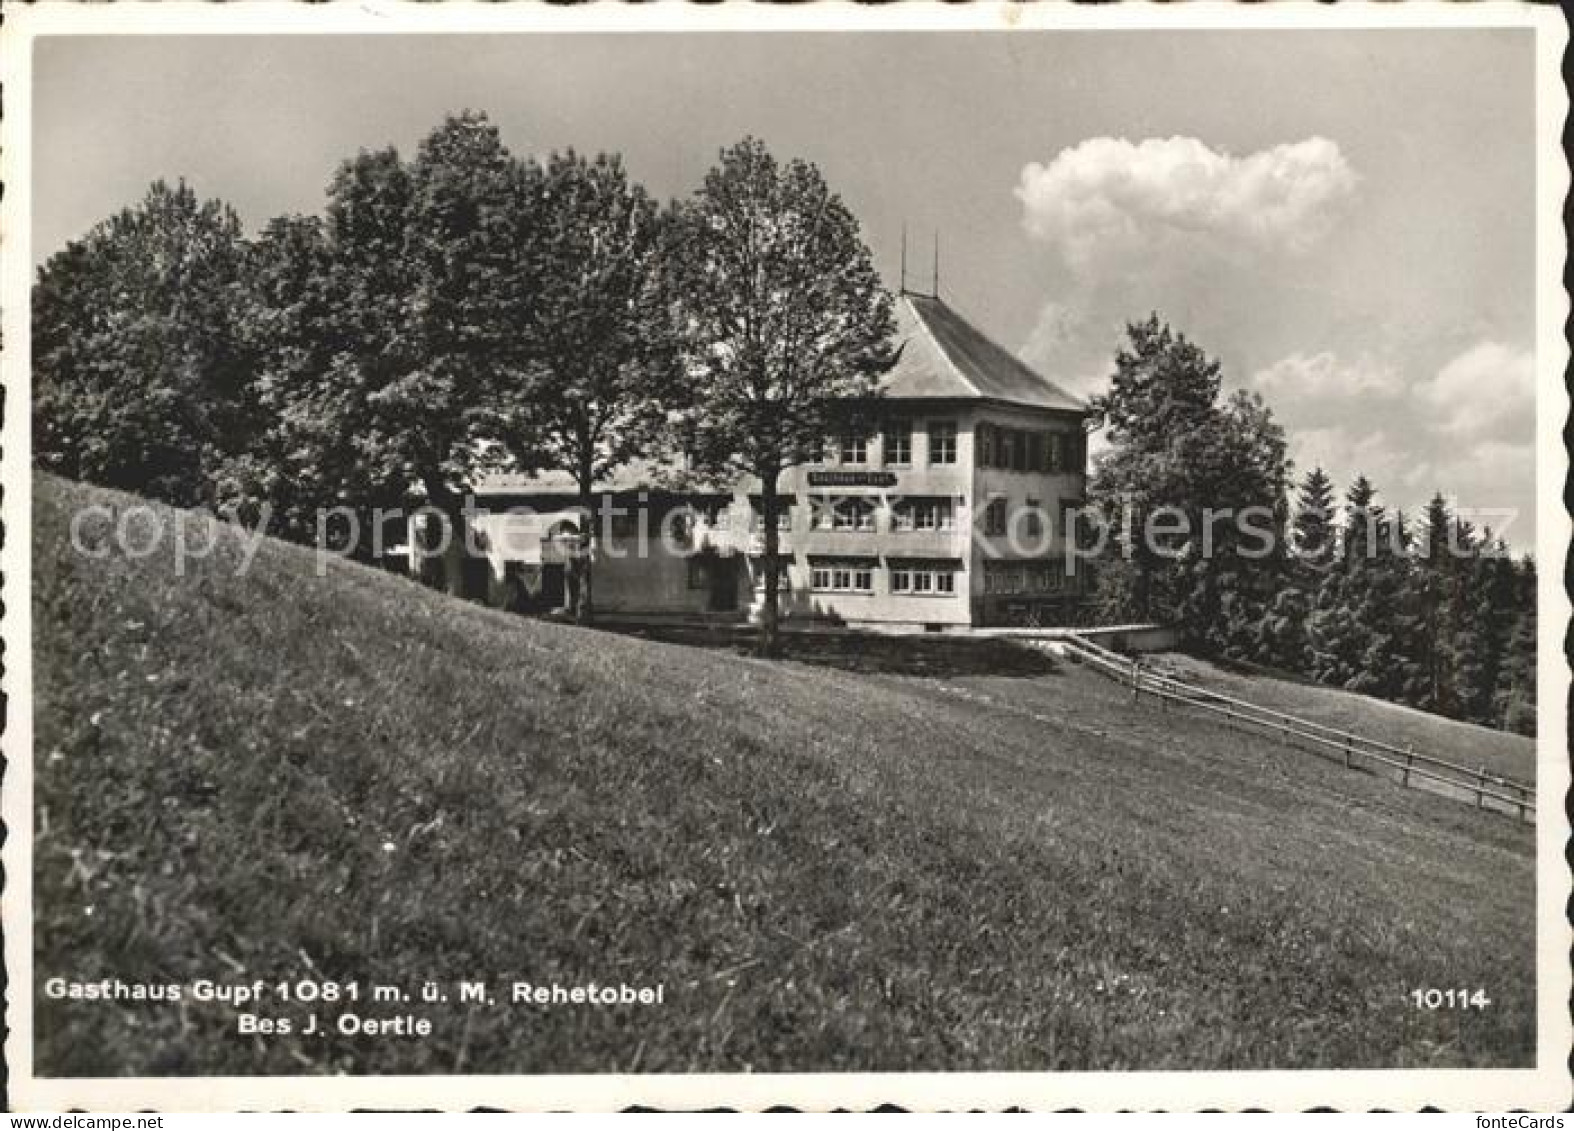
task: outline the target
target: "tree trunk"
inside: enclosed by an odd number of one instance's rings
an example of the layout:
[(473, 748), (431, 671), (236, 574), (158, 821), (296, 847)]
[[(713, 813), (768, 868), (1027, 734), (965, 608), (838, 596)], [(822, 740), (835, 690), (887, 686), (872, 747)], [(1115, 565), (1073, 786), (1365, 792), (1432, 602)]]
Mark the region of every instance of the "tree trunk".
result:
[(765, 571), (764, 604), (761, 613), (758, 652), (763, 657), (772, 658), (781, 654), (778, 628), (779, 616), (779, 533), (777, 527), (779, 504), (777, 492), (777, 469), (770, 468), (761, 473), (762, 489), (762, 515), (764, 539), (763, 567)]
[(581, 467), (579, 501), (582, 514), (581, 553), (574, 558), (573, 566), (578, 582), (575, 588), (574, 617), (577, 624), (588, 625), (593, 619), (592, 583), (593, 559), (598, 537), (598, 523), (593, 511), (593, 499), (591, 491), (591, 473), (589, 467)]
[(457, 512), (449, 516), (454, 534), (446, 548), (443, 560), (444, 572), (444, 588), (448, 595), (462, 598), (468, 596), (465, 581), (465, 569), (466, 561), (462, 531), (459, 525), (460, 519)]
[(1130, 614), (1137, 623), (1147, 623), (1150, 618), (1154, 578), (1146, 536), (1138, 530), (1145, 530), (1146, 518), (1145, 514), (1143, 522), (1136, 525), (1130, 534), (1134, 541), (1132, 560), (1132, 581)]
[(441, 555), (440, 583), (442, 590), (451, 596), (465, 598), (465, 536), (461, 500), (446, 489), (441, 483), (428, 480), (426, 486), (429, 503), (443, 515), (447, 525), (447, 539)]

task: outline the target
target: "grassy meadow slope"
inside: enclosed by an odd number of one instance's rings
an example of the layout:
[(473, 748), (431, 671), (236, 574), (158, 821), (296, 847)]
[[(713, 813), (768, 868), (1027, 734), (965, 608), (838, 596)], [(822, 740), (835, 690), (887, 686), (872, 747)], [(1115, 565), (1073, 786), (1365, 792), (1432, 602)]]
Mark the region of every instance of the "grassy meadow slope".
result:
[[(168, 554), (86, 560), (67, 546), (68, 515), (86, 503), (137, 500), (41, 476), (35, 486), (36, 976), (170, 983), (320, 977), (452, 990), (457, 980), (664, 983), (663, 1006), (362, 1006), (372, 1016), (410, 1010), (434, 1021), (430, 1038), (238, 1036), (224, 1007), (36, 1000), (37, 1071), (48, 1076), (144, 1073), (1225, 1068), (1527, 1065), (1533, 1050), (1533, 845), (1528, 826), (1310, 760), (1142, 703), (1089, 672), (1033, 665), (1017, 675), (855, 673), (528, 621), (451, 600), (391, 576), (338, 561), (319, 580), (309, 551), (268, 541), (242, 579), (238, 539), (177, 580)], [(1409, 989), (1485, 987), (1493, 1005), (1470, 1013), (1416, 1010)], [(304, 1006), (261, 1010), (301, 1021)]]
[(1485, 728), (1366, 696), (1295, 680), (1235, 670), (1192, 657), (1177, 654), (1163, 657), (1163, 662), (1177, 677), (1197, 686), (1400, 747), (1410, 744), (1417, 750), (1471, 768), (1478, 767), (1525, 782), (1536, 782), (1535, 741), (1516, 734)]

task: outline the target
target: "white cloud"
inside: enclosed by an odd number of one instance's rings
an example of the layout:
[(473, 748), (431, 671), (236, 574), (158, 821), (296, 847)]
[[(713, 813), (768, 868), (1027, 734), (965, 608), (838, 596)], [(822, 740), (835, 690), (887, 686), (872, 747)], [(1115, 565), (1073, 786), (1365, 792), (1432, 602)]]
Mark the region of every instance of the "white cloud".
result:
[(1280, 410), (1309, 425), (1318, 425), (1349, 418), (1353, 413), (1380, 412), (1404, 391), (1402, 379), (1394, 366), (1366, 357), (1346, 362), (1328, 350), (1314, 355), (1293, 354), (1256, 373), (1249, 384)]
[(1533, 435), (1535, 414), (1535, 370), (1533, 353), (1486, 340), (1459, 355), (1442, 367), (1434, 378), (1418, 388), (1419, 400), (1441, 417), (1441, 426), (1459, 440), (1495, 440), (1522, 441)]
[(1020, 356), (1030, 364), (1040, 364), (1054, 358), (1078, 337), (1085, 321), (1085, 315), (1075, 307), (1049, 300), (1042, 307), (1036, 322), (1020, 351)]
[(1094, 315), (1098, 303), (1065, 303), (1049, 300), (1041, 307), (1037, 320), (1018, 351), (1018, 356), (1027, 364), (1073, 394), (1087, 399), (1106, 391), (1115, 353), (1121, 339), (1120, 319)]
[(1534, 538), (1534, 515), (1527, 508), (1534, 497), (1534, 365), (1531, 353), (1490, 340), (1478, 343), (1441, 366), (1430, 378), (1407, 380), (1398, 367), (1368, 359), (1346, 363), (1333, 354), (1292, 355), (1257, 373), (1249, 384), (1264, 394), (1287, 429), (1298, 474), (1321, 464), (1343, 490), (1358, 472), (1369, 477), (1387, 504), (1415, 514), (1436, 491), (1469, 509), (1471, 521), (1498, 529), (1523, 548)]
[[(1356, 474), (1367, 474), (1388, 506), (1415, 514), (1437, 490), (1469, 507), (1520, 509), (1510, 538), (1527, 546), (1535, 530), (1534, 436), (1536, 385), (1533, 356), (1497, 320), (1486, 320), (1466, 301), (1418, 311), (1404, 296), (1326, 311), (1331, 296), (1346, 294), (1346, 245), (1337, 264), (1328, 257), (1303, 257), (1351, 216), (1360, 180), (1336, 142), (1317, 137), (1234, 156), (1186, 136), (1136, 142), (1104, 137), (1086, 140), (1022, 171), (1016, 190), (1026, 237), (1056, 255), (1056, 286), (1022, 345), (1023, 359), (1081, 395), (1103, 390), (1126, 322), (1155, 309), (1226, 365), (1225, 385), (1262, 392), (1285, 428), (1298, 475), (1321, 463), (1343, 492)], [(1236, 359), (1279, 358), (1264, 367), (1231, 370)], [(1374, 207), (1385, 186), (1374, 179), (1370, 191)]]
[(1417, 461), (1407, 453), (1405, 444), (1375, 422), (1367, 420), (1339, 426), (1288, 429), (1298, 476), (1314, 467), (1322, 467), (1332, 477), (1341, 496), (1358, 475), (1365, 475), (1384, 497), (1411, 486), (1408, 481), (1417, 471)]
[(1534, 547), (1535, 517), (1532, 509), (1535, 492), (1534, 443), (1527, 437), (1518, 442), (1488, 441), (1471, 450), (1469, 459), (1459, 459), (1458, 444), (1440, 431), (1376, 426), (1368, 430), (1356, 422), (1343, 427), (1291, 430), (1290, 445), (1298, 479), (1313, 466), (1322, 466), (1334, 480), (1340, 499), (1357, 474), (1365, 474), (1377, 489), (1380, 503), (1416, 518), (1433, 495), (1441, 492), (1455, 511), (1478, 527), (1489, 527), (1523, 551)]
[(1137, 143), (1107, 137), (1091, 138), (1062, 151), (1049, 164), (1030, 163), (1022, 169), (1016, 193), (1024, 208), (1023, 222), (1031, 236), (1058, 248), (1071, 266), (1083, 266), (1102, 258), (1128, 258), (1174, 244), (1210, 238), (1270, 250), (1303, 251), (1324, 237), (1354, 193), (1358, 177), (1334, 142), (1317, 136), (1238, 157), (1215, 151), (1198, 139), (1180, 136)]

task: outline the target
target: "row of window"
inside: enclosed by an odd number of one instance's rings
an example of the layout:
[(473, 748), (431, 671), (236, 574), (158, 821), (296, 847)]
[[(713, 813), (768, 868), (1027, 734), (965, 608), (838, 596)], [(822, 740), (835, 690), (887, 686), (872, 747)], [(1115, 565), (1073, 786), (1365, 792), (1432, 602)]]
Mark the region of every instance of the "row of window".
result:
[[(956, 567), (940, 564), (935, 566), (893, 565), (887, 571), (889, 592), (893, 594), (949, 596), (956, 592)], [(810, 589), (819, 592), (872, 593), (875, 569), (872, 565), (850, 564), (814, 564), (810, 570)]]
[(835, 566), (815, 566), (810, 569), (810, 588), (815, 591), (846, 592), (873, 592), (873, 569), (869, 567)]
[(923, 569), (903, 567), (892, 567), (889, 577), (891, 593), (929, 594), (948, 595), (955, 593), (955, 571), (950, 569)]
[(945, 532), (954, 530), (954, 515), (951, 499), (925, 499), (921, 500), (903, 500), (892, 507), (892, 529), (896, 531), (934, 531)]
[[(862, 496), (827, 496), (812, 500), (813, 529), (847, 533), (873, 533), (878, 530), (877, 513), (880, 508), (876, 498)], [(949, 497), (915, 497), (899, 499), (890, 504), (889, 529), (895, 533), (918, 532), (954, 532), (957, 527), (956, 505)], [(1029, 497), (1014, 516), (1017, 536), (1036, 539), (1052, 526), (1052, 516), (1040, 500)], [(991, 537), (1005, 536), (1013, 519), (1005, 497), (995, 497), (988, 502), (982, 515), (982, 534)], [(733, 519), (730, 505), (712, 512), (707, 522), (715, 529), (727, 528)], [(777, 515), (777, 530), (784, 532), (792, 531), (792, 505), (783, 503)], [(763, 527), (759, 510), (750, 514), (750, 530), (757, 532)]]
[(992, 595), (1007, 595), (1033, 593), (1059, 593), (1066, 589), (1070, 581), (1062, 565), (1023, 564), (1017, 563), (984, 563), (984, 593)]
[(976, 427), (977, 463), (980, 468), (1039, 473), (1081, 472), (1085, 460), (1085, 437), (1081, 432), (1035, 431), (981, 423)]
[[(951, 532), (957, 527), (951, 499), (936, 499), (904, 500), (893, 504), (890, 529), (894, 532)], [(820, 508), (816, 528), (822, 530), (869, 533), (876, 530), (876, 505), (871, 501), (856, 497), (844, 497), (831, 500)], [(1038, 499), (1028, 498), (1016, 516), (1018, 536), (1032, 539), (1043, 538), (1050, 515)], [(1006, 535), (1011, 518), (1007, 501), (1003, 496), (990, 499), (983, 512), (983, 535), (997, 537)]]
[[(809, 502), (813, 530), (844, 533), (876, 533), (879, 529), (877, 515), (881, 505), (876, 497), (850, 496), (822, 496)], [(906, 497), (889, 503), (889, 531), (893, 533), (950, 533), (958, 530), (958, 507), (952, 498), (942, 497)], [(1053, 530), (1056, 521), (1040, 500), (1029, 497), (1017, 511), (1011, 512), (1005, 497), (993, 497), (983, 509), (981, 533), (987, 537), (1002, 537), (1015, 522), (1014, 535), (1034, 540)], [(730, 503), (715, 506), (702, 516), (711, 530), (736, 530), (757, 533), (764, 529), (760, 510), (754, 507), (745, 515), (738, 515)], [(609, 533), (615, 541), (636, 536), (637, 530), (635, 517), (626, 513), (612, 517)], [(775, 520), (779, 533), (792, 532), (794, 505), (782, 501)], [(668, 522), (671, 533), (681, 541), (691, 536), (689, 520), (681, 514), (676, 522)], [(1062, 509), (1078, 504), (1062, 502)]]
[[(895, 532), (947, 532), (956, 529), (952, 501), (947, 498), (905, 499), (892, 504), (890, 529)], [(872, 500), (855, 497), (841, 497), (824, 501), (818, 508), (816, 527), (821, 530), (848, 532), (875, 532), (877, 506)]]
[[(1051, 520), (1050, 514), (1038, 499), (1027, 498), (1023, 506), (1016, 514), (1017, 529), (1015, 533), (1020, 537), (1031, 539), (1044, 537), (1047, 522)], [(1007, 534), (1010, 521), (1007, 500), (1001, 496), (990, 500), (985, 508), (983, 516), (983, 534), (987, 537), (999, 537)]]
[[(1085, 463), (1085, 435), (1079, 431), (1038, 431), (981, 423), (976, 427), (977, 461), (980, 468), (1051, 474), (1082, 471)], [(887, 467), (914, 466), (914, 432), (911, 422), (888, 422), (881, 430), (880, 463)], [(949, 421), (928, 422), (926, 460), (929, 465), (952, 465), (958, 461), (957, 424)], [(871, 460), (869, 436), (845, 434), (828, 446), (842, 465), (867, 465)]]
[[(826, 496), (813, 500), (810, 504), (815, 529), (848, 532), (872, 532), (876, 530), (877, 499), (857, 496)], [(955, 530), (955, 514), (952, 499), (944, 497), (918, 497), (897, 500), (890, 505), (890, 530), (897, 532), (945, 532)], [(736, 515), (730, 503), (718, 505), (707, 514), (705, 523), (713, 529), (732, 529)], [(791, 532), (793, 505), (783, 500), (779, 505), (776, 521), (778, 531)], [(751, 533), (764, 529), (761, 510), (752, 507), (747, 519)]]
[[(984, 567), (984, 593), (991, 595), (1056, 594), (1067, 592), (1075, 582), (1060, 563), (1036, 564), (985, 562)], [(957, 592), (959, 567), (948, 563), (927, 563), (905, 562), (887, 567), (887, 591), (893, 595), (950, 596)], [(812, 562), (809, 573), (810, 588), (813, 592), (872, 594), (877, 567), (874, 562)], [(791, 589), (788, 562), (779, 564), (779, 590), (786, 593)], [(763, 588), (763, 573), (756, 567), (755, 588)], [(691, 568), (691, 586), (696, 587), (693, 575), (695, 571)]]
[[(914, 466), (915, 436), (911, 421), (891, 421), (881, 429), (881, 464), (887, 467)], [(925, 435), (927, 447), (925, 457), (928, 465), (955, 465), (958, 461), (957, 424), (953, 421), (929, 421)], [(869, 438), (861, 435), (844, 435), (828, 445), (840, 463), (846, 465), (864, 465), (870, 463)]]

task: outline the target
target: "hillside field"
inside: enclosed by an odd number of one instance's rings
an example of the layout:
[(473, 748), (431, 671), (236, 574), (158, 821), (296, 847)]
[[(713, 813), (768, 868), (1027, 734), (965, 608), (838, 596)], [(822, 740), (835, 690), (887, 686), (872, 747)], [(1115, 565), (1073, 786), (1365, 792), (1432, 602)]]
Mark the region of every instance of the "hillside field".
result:
[[(1531, 1065), (1534, 1046), (1534, 864), (1531, 826), (1286, 751), (1265, 740), (1142, 701), (1098, 675), (1002, 644), (922, 643), (949, 661), (848, 671), (847, 657), (808, 651), (782, 662), (513, 617), (435, 594), (402, 579), (335, 559), (319, 579), (311, 551), (266, 540), (244, 577), (237, 533), (177, 579), (170, 551), (89, 559), (68, 545), (68, 519), (86, 504), (140, 505), (131, 497), (39, 476), (34, 494), (36, 1071), (41, 1075), (498, 1072), (1355, 1068)], [(422, 1015), (429, 1037), (242, 1035), (225, 1004), (54, 1000), (42, 988), (51, 977), (180, 985), (320, 980), (403, 986), (411, 1002), (357, 1006), (362, 1016)], [(597, 1007), (508, 1004), (510, 982), (662, 985), (663, 1004)], [(1467, 1010), (1418, 1010), (1412, 989), (1482, 988), (1492, 1004)], [(345, 1005), (270, 1002), (261, 1014), (330, 1024)], [(1530, 744), (1468, 729), (1457, 734), (1523, 760)], [(460, 1005), (457, 984), (488, 981), (495, 1005)], [(451, 994), (447, 1004), (419, 1000), (425, 982)]]
[(1519, 735), (1442, 717), (1409, 707), (1288, 678), (1271, 678), (1228, 669), (1187, 655), (1164, 656), (1163, 663), (1179, 678), (1208, 690), (1243, 699), (1266, 708), (1290, 713), (1303, 719), (1401, 747), (1411, 743), (1415, 749), (1471, 769), (1478, 767), (1530, 784), (1537, 780), (1534, 742)]

